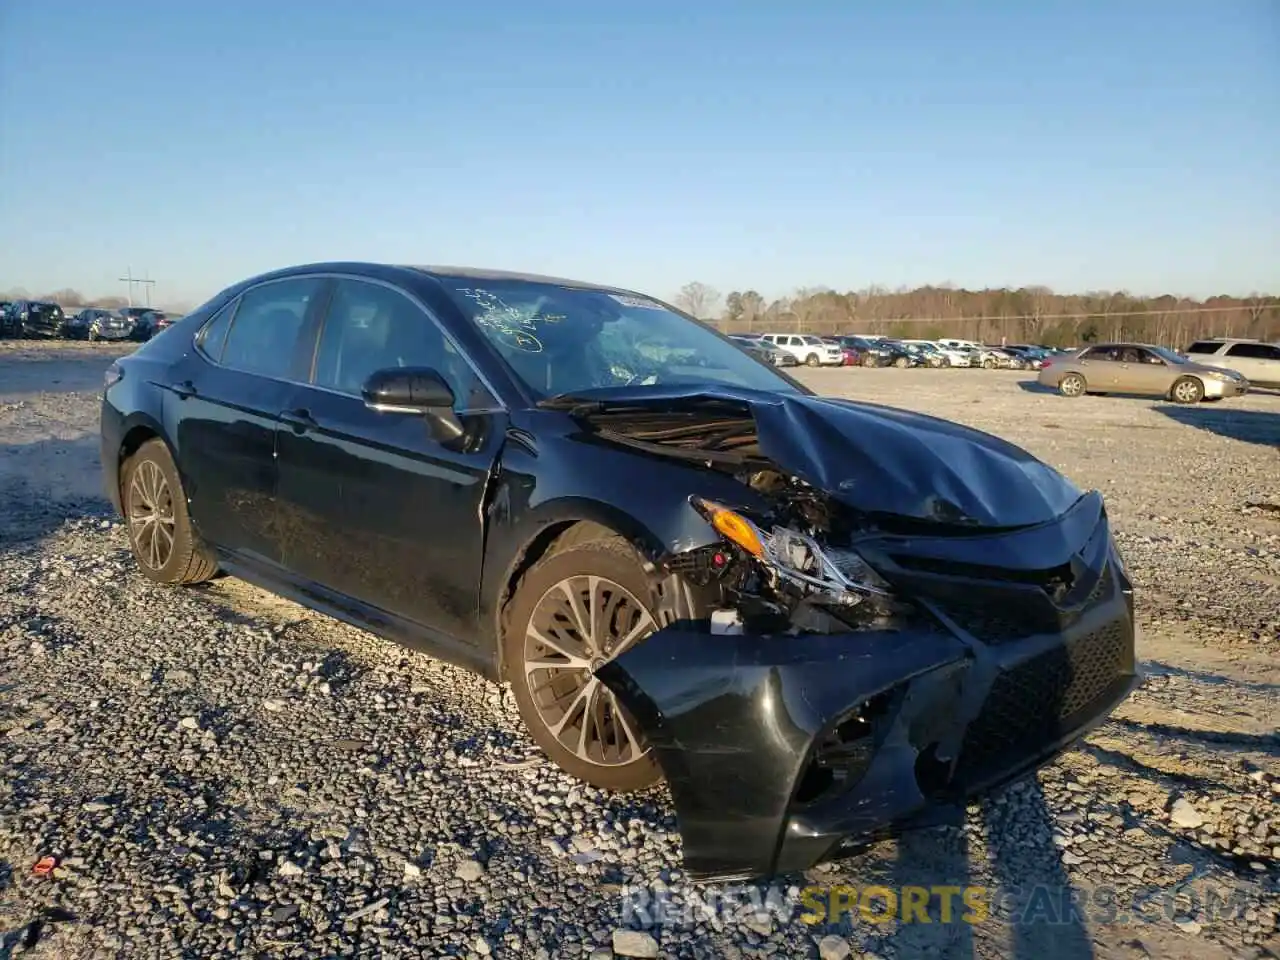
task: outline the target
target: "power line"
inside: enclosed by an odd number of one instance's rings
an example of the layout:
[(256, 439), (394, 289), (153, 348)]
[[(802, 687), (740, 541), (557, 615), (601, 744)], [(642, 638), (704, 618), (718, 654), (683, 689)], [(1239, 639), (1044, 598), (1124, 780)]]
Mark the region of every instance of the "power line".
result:
[[(155, 280), (144, 278), (135, 278), (132, 274), (131, 267), (128, 267), (125, 277), (118, 278), (119, 282), (127, 283), (127, 288), (128, 306), (133, 307), (133, 288), (135, 284), (140, 284), (144, 286), (145, 298), (145, 305), (150, 308), (150, 299), (151, 287), (155, 284)], [(145, 273), (149, 276), (149, 270)]]

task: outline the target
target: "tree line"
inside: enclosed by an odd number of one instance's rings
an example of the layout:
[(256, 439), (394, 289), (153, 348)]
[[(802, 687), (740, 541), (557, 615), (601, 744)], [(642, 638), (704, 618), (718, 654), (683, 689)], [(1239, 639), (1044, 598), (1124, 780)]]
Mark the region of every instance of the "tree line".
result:
[(803, 332), (825, 335), (861, 333), (930, 340), (949, 337), (987, 342), (1032, 343), (1060, 346), (1106, 341), (1139, 341), (1183, 348), (1194, 339), (1219, 336), (1280, 340), (1280, 296), (1257, 294), (1242, 297), (1222, 295), (1201, 300), (1170, 295), (1140, 296), (1124, 292), (1057, 293), (1044, 286), (971, 290), (944, 285), (892, 290), (876, 287), (842, 293), (828, 288), (801, 288), (791, 295), (769, 301), (755, 290), (735, 290), (722, 297), (714, 288), (697, 281), (684, 285), (672, 302), (682, 309), (730, 333), (769, 332)]
[[(65, 288), (48, 293), (32, 296), (26, 289), (19, 287), (0, 292), (0, 299), (5, 301), (22, 300), (46, 301), (56, 303), (66, 311), (70, 309), (78, 310), (87, 307), (99, 307), (105, 309), (118, 309), (131, 305), (126, 297), (115, 295), (96, 297), (87, 296), (73, 288)], [(187, 304), (173, 304), (164, 309), (177, 312), (188, 309)], [(135, 302), (134, 306), (143, 306)], [(153, 304), (156, 309), (163, 309)]]

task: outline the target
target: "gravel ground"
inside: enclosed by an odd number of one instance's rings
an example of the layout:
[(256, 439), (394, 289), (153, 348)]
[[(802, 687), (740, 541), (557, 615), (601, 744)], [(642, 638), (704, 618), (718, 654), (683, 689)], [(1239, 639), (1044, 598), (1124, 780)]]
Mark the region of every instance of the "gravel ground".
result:
[[(153, 586), (133, 570), (124, 533), (98, 491), (96, 395), (107, 360), (128, 346), (0, 342), (0, 921), (0, 957), (611, 956), (1006, 957), (1259, 957), (1280, 955), (1280, 733), (1280, 395), (1266, 393), (1189, 410), (1150, 400), (1107, 397), (1066, 400), (1032, 389), (1025, 374), (981, 371), (828, 370), (801, 374), (819, 390), (937, 413), (1004, 435), (1105, 494), (1139, 592), (1145, 685), (1073, 753), (968, 811), (965, 821), (884, 844), (785, 884), (973, 884), (1000, 891), (991, 920), (974, 925), (934, 913), (934, 922), (810, 925), (752, 913), (647, 928), (621, 908), (623, 885), (664, 885), (680, 894), (679, 841), (665, 793), (613, 799), (575, 785), (538, 756), (499, 688), (229, 579), (179, 592)], [(1081, 914), (1062, 912), (1064, 891), (1087, 899)], [(1211, 893), (1229, 900), (1226, 913), (1204, 908)], [(44, 856), (58, 858), (51, 874), (34, 868)]]

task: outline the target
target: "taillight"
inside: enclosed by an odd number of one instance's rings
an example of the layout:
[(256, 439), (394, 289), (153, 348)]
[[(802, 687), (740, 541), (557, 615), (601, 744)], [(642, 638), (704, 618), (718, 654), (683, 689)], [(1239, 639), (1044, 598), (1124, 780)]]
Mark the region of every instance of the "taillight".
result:
[(113, 362), (107, 369), (104, 376), (104, 389), (108, 388), (118, 382), (123, 376), (124, 371), (117, 363)]
[(1051, 366), (1051, 361), (1046, 359), (1041, 362), (1041, 369), (1045, 369)]

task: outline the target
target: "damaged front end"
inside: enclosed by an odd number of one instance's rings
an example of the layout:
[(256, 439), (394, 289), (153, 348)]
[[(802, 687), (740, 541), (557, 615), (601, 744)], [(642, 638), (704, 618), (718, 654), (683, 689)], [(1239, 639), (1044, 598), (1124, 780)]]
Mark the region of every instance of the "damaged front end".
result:
[[(856, 498), (813, 485), (811, 464), (791, 473), (771, 455), (768, 431), (723, 427), (716, 432), (647, 422), (645, 437), (603, 421), (600, 432), (630, 445), (672, 442), (681, 458), (711, 453), (706, 466), (731, 472), (747, 490), (740, 505), (691, 496), (689, 504), (719, 535), (718, 542), (666, 557), (660, 564), (715, 598), (706, 618), (671, 624), (597, 670), (642, 728), (670, 785), (684, 842), (686, 867), (694, 879), (749, 878), (801, 870), (884, 835), (931, 822), (935, 813), (1036, 768), (1105, 717), (1136, 685), (1132, 588), (1115, 547), (1100, 495), (1075, 493), (1066, 508), (1022, 524), (974, 523), (953, 500), (929, 516), (860, 509)], [(977, 489), (967, 502), (994, 505), (993, 492)], [(997, 478), (1001, 470), (975, 456), (976, 469)]]

